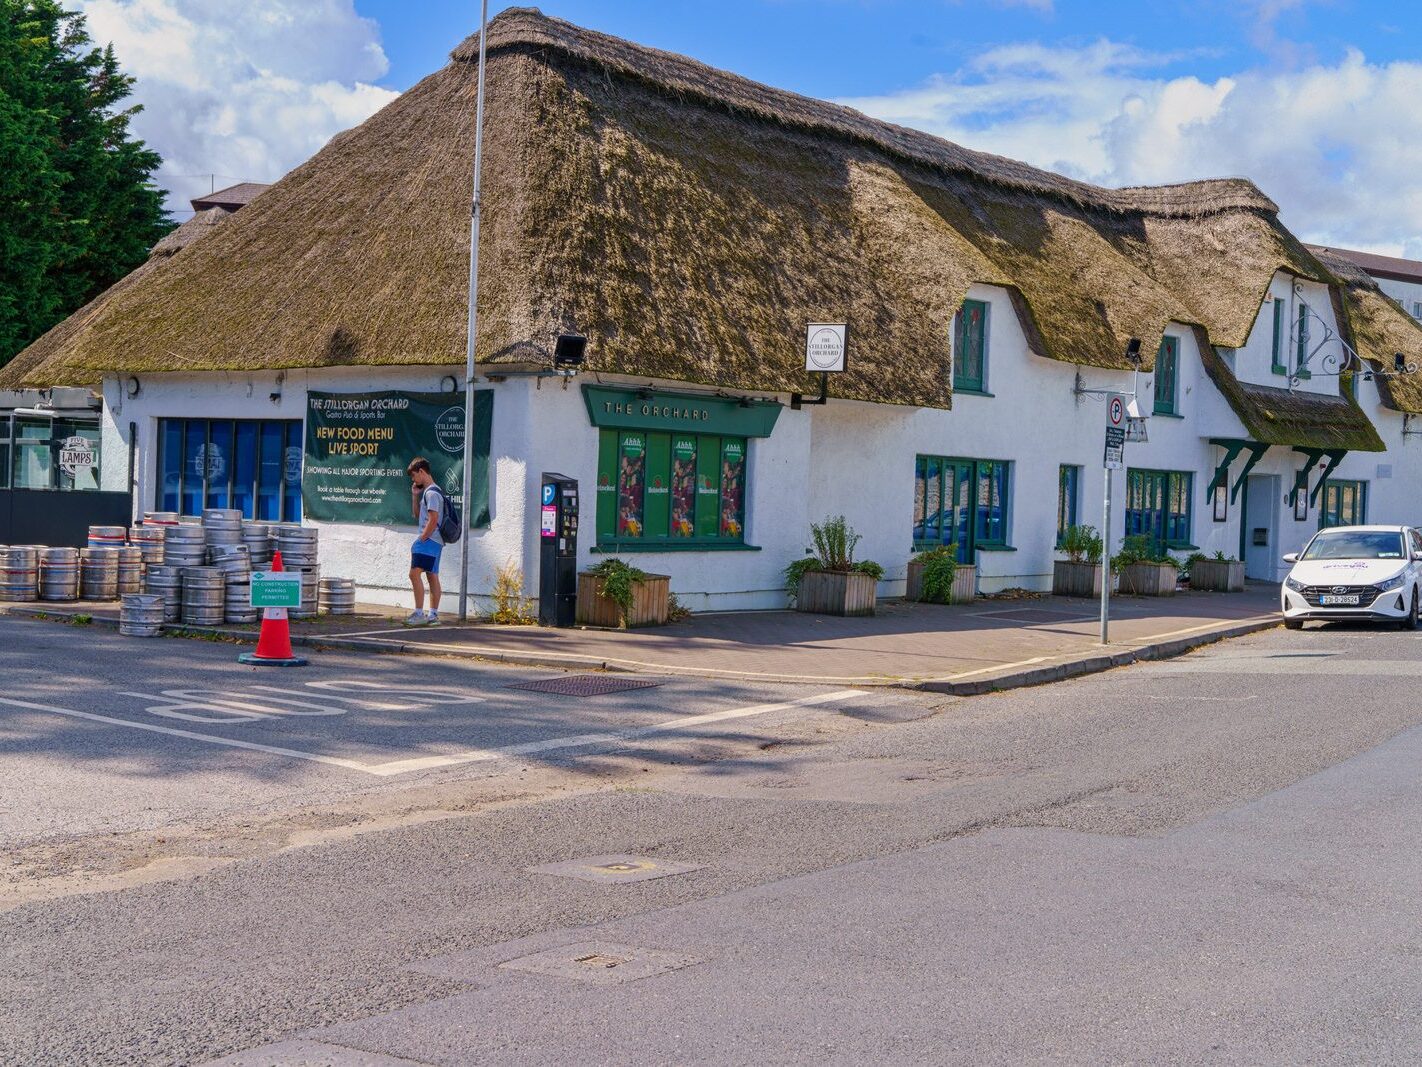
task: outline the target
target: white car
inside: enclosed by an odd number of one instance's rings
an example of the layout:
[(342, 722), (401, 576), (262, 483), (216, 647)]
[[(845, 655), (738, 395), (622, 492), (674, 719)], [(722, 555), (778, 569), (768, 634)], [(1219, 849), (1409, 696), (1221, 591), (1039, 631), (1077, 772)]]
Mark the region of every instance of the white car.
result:
[(1416, 630), (1419, 624), (1419, 589), (1422, 585), (1422, 533), (1409, 526), (1354, 526), (1323, 529), (1314, 535), (1301, 552), (1284, 555), (1284, 561), (1293, 564), (1282, 591), (1282, 609), (1286, 628), (1299, 629), (1305, 621), (1353, 620), (1397, 622), (1403, 629)]

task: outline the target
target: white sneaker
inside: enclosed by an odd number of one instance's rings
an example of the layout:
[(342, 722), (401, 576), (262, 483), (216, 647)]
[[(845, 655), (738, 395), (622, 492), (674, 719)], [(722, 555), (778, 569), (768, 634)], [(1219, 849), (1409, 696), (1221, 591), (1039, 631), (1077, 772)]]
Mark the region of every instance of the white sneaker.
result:
[(426, 625), (430, 621), (427, 612), (417, 610), (411, 613), (405, 620), (404, 625), (409, 626), (417, 626)]
[(440, 621), (437, 612), (432, 610), (430, 610), (425, 613), (425, 623), (428, 625), (438, 625)]

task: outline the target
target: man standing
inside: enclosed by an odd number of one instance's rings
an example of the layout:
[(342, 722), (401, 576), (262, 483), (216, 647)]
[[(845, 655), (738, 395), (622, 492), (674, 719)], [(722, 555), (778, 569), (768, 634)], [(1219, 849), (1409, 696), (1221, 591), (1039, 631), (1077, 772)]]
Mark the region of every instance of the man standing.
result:
[[(445, 510), (445, 500), (442, 492), (434, 482), (428, 460), (418, 456), (409, 463), (407, 471), (412, 483), (412, 511), (420, 529), (412, 546), (410, 577), (413, 590), (415, 610), (406, 620), (406, 625), (430, 625), (438, 623), (438, 612), (441, 596), (441, 587), (438, 575), (443, 542), (439, 529)], [(429, 583), (430, 610), (424, 610), (425, 594), (424, 579)]]

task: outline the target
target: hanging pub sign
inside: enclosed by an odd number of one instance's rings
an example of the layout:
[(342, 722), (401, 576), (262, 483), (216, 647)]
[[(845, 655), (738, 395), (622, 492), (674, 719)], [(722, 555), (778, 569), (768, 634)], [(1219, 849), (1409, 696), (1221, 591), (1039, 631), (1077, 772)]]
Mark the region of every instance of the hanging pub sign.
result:
[(842, 372), (846, 370), (847, 336), (847, 324), (810, 323), (807, 328), (806, 357), (805, 368), (807, 372), (824, 373)]
[[(387, 525), (413, 525), (410, 483), (406, 470), (410, 461), (418, 456), (428, 460), (435, 480), (461, 508), (464, 452), (464, 393), (414, 392), (327, 393), (308, 392), (302, 483), (304, 517), (316, 521)], [(471, 525), (478, 528), (489, 524), (489, 457), (493, 400), (492, 390), (475, 391)]]

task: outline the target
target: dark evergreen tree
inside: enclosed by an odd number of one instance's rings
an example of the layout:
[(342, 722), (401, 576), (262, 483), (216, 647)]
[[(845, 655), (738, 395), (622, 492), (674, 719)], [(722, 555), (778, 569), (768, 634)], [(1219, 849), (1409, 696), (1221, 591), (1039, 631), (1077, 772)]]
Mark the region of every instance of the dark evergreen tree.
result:
[(0, 0), (0, 365), (56, 323), (142, 263), (152, 245), (172, 226), (152, 177), (161, 158), (129, 134), (129, 123), (138, 106), (120, 107), (132, 92), (133, 79), (121, 72), (111, 48), (95, 48), (81, 14), (64, 10), (56, 0)]

